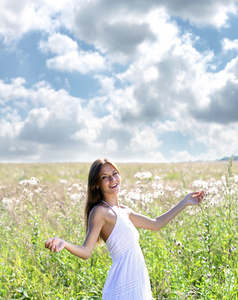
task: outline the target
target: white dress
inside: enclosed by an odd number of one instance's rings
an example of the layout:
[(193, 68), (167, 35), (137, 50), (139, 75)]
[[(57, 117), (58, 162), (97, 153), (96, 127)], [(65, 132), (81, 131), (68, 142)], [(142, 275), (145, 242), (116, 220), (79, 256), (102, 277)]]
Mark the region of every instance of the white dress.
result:
[(116, 207), (112, 207), (105, 202), (101, 201), (110, 207), (117, 217), (116, 223), (111, 233), (106, 242), (106, 244), (113, 262), (107, 277), (104, 287), (102, 296), (103, 300), (153, 300), (148, 273), (139, 243), (139, 234), (126, 213), (123, 209)]

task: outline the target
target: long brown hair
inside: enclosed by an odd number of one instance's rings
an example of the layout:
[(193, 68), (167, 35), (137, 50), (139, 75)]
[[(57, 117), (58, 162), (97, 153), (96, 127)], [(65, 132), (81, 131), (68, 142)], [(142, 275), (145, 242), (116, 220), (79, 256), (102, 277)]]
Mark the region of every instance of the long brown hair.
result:
[(111, 164), (118, 172), (119, 174), (119, 171), (115, 163), (112, 162), (105, 158), (103, 159), (98, 159), (94, 161), (90, 168), (89, 174), (88, 177), (87, 198), (85, 209), (85, 221), (86, 233), (88, 230), (88, 223), (89, 215), (92, 209), (103, 200), (103, 196), (100, 190), (97, 186), (99, 180), (99, 176), (102, 166), (107, 163)]

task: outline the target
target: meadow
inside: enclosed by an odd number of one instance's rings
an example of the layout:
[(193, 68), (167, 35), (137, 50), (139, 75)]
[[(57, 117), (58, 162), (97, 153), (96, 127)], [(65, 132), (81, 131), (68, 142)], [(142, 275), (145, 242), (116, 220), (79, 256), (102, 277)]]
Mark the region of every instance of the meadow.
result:
[[(207, 193), (202, 205), (189, 207), (158, 232), (140, 230), (140, 242), (149, 272), (154, 299), (238, 299), (238, 235), (238, 162), (197, 162), (170, 164), (118, 164), (122, 177), (122, 187), (120, 195), (120, 202), (150, 217), (155, 217), (169, 209), (191, 191), (204, 189)], [(84, 217), (87, 177), (90, 164), (86, 163), (53, 164), (0, 164), (0, 299), (101, 299), (103, 285), (112, 262), (104, 243), (97, 245), (90, 259), (83, 261), (64, 250), (58, 253), (51, 253), (44, 247), (44, 243), (49, 237), (58, 236), (72, 243), (79, 245), (83, 243), (85, 235)]]

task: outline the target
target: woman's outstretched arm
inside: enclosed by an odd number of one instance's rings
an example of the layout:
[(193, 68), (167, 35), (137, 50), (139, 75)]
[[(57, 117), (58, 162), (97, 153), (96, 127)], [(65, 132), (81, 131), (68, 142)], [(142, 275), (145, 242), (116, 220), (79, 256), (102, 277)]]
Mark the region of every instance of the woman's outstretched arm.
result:
[(105, 221), (103, 213), (103, 209), (100, 207), (95, 207), (91, 212), (89, 216), (89, 225), (87, 234), (83, 245), (81, 246), (74, 245), (67, 242), (63, 240), (58, 237), (51, 238), (46, 241), (45, 243), (45, 247), (49, 249), (52, 252), (58, 252), (64, 249), (68, 250), (71, 253), (83, 259), (88, 259), (91, 255), (98, 238), (100, 234), (101, 230), (105, 223)]
[(199, 204), (201, 203), (204, 196), (204, 191), (199, 192), (191, 193), (190, 193), (181, 201), (171, 209), (165, 213), (155, 219), (152, 219), (137, 213), (130, 211), (130, 219), (134, 225), (135, 227), (147, 229), (157, 231), (161, 229), (163, 227), (182, 211), (185, 208), (190, 205), (194, 205)]

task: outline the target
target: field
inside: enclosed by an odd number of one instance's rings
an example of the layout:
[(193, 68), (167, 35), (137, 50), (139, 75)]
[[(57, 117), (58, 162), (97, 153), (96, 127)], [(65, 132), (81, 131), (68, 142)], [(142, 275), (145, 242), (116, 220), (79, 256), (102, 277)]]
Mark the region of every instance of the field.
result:
[[(190, 191), (205, 189), (206, 195), (202, 205), (187, 208), (171, 222), (158, 232), (140, 231), (140, 243), (144, 254), (150, 277), (154, 299), (238, 299), (238, 235), (238, 162), (229, 162), (207, 162), (175, 164), (118, 164), (123, 180), (120, 200), (124, 204), (151, 217), (155, 217), (169, 209), (180, 200)], [(111, 262), (105, 244), (98, 245), (89, 260), (83, 261), (64, 250), (59, 253), (51, 253), (44, 248), (44, 243), (49, 237), (58, 236), (74, 244), (82, 244), (85, 236), (84, 221), (83, 217), (86, 191), (87, 177), (90, 164), (82, 163), (67, 163), (63, 164), (0, 164), (0, 299), (101, 299), (102, 290)]]

